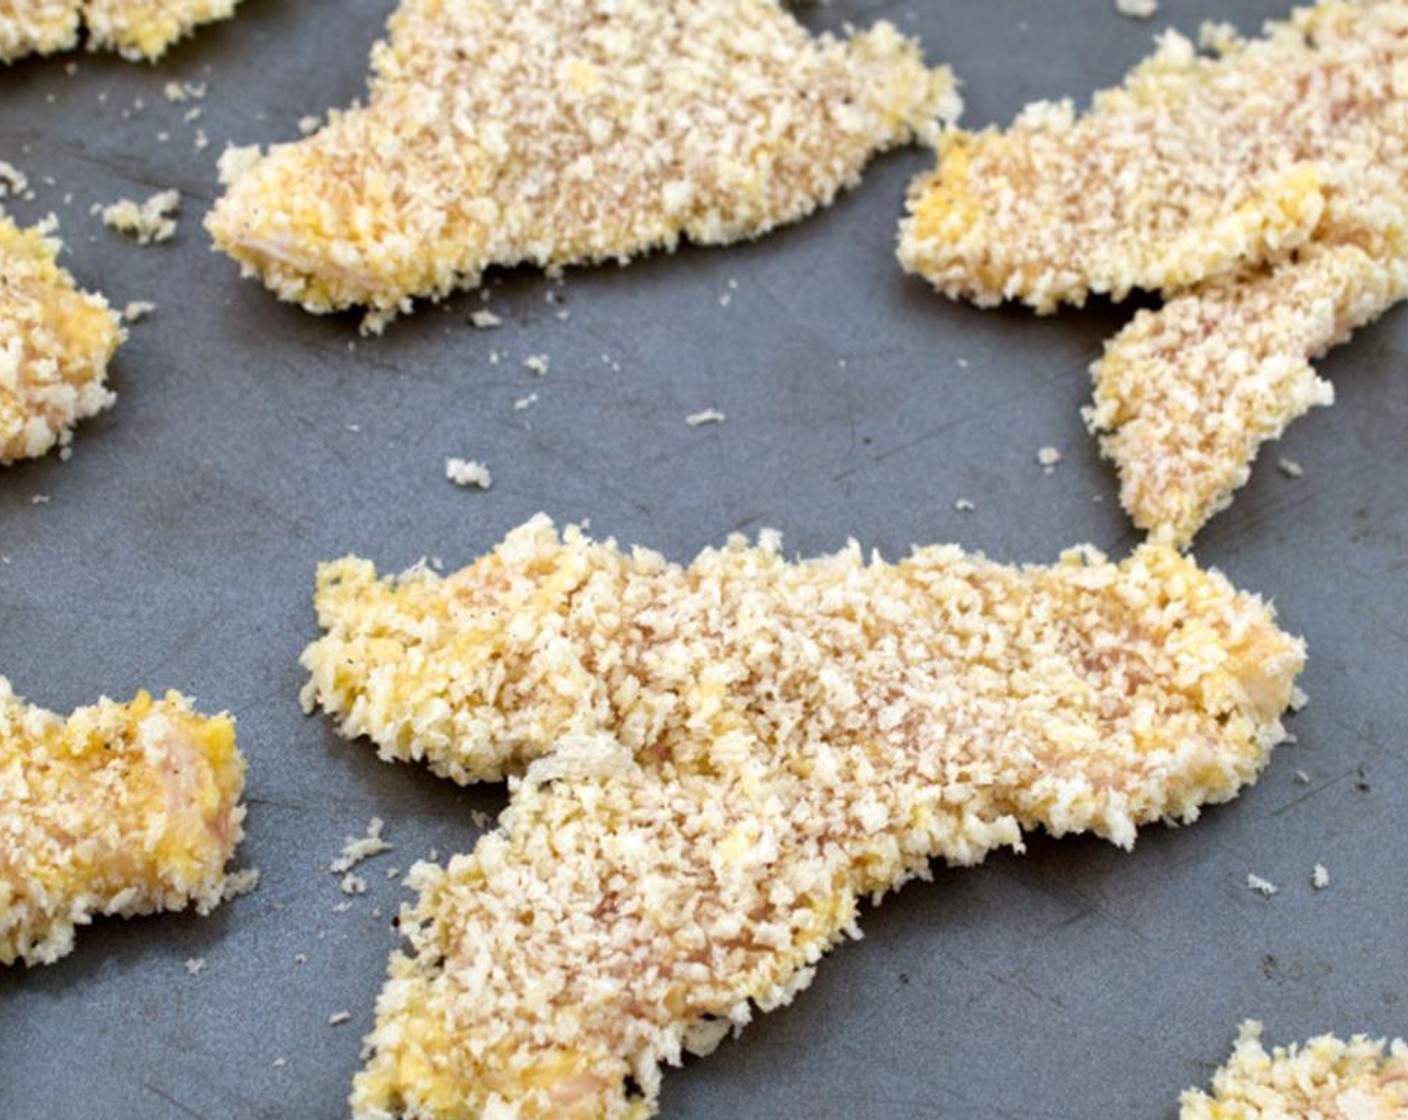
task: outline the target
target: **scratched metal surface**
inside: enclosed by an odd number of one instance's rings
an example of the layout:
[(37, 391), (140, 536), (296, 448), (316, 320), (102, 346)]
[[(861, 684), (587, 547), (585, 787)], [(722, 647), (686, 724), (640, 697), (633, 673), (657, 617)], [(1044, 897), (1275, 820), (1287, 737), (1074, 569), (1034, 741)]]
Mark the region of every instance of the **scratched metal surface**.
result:
[[(98, 58), (20, 65), (0, 73), (0, 150), (40, 186), (19, 216), (60, 215), (76, 274), (114, 299), (158, 302), (116, 362), (117, 410), (81, 429), (71, 463), (48, 460), (0, 472), (0, 668), (27, 697), (59, 709), (142, 687), (179, 688), (236, 713), (250, 765), (247, 862), (263, 869), (263, 887), (204, 921), (186, 915), (97, 924), (59, 966), (0, 974), (0, 1112), (10, 1118), (338, 1117), (394, 937), (387, 920), (402, 896), (382, 869), (473, 844), (472, 810), (497, 811), (499, 789), (459, 791), (411, 767), (388, 767), (298, 711), (298, 653), (315, 632), (308, 601), (313, 563), (354, 549), (393, 569), (428, 555), (463, 564), (538, 509), (685, 558), (733, 530), (775, 526), (804, 554), (836, 548), (852, 535), (895, 556), (911, 543), (950, 539), (1005, 560), (1047, 560), (1082, 539), (1121, 554), (1134, 540), (1077, 414), (1087, 395), (1086, 365), (1125, 313), (1105, 308), (1048, 319), (948, 305), (899, 273), (889, 250), (906, 183), (930, 158), (912, 151), (879, 161), (861, 188), (828, 213), (755, 244), (569, 274), (562, 322), (540, 276), (495, 277), (501, 331), (475, 334), (464, 324), (474, 296), (423, 309), (376, 341), (357, 341), (352, 319), (316, 319), (276, 302), (209, 249), (198, 220), (215, 192), (214, 155), (226, 143), (289, 139), (299, 117), (354, 98), (390, 0), (250, 0), (240, 19), (204, 33), (155, 70)], [(1205, 1082), (1243, 1017), (1260, 1016), (1280, 1041), (1324, 1031), (1402, 1032), (1408, 983), (1405, 744), (1408, 634), (1408, 318), (1395, 313), (1324, 363), (1341, 401), (1298, 423), (1198, 544), (1200, 557), (1277, 600), (1286, 626), (1310, 638), (1309, 705), (1259, 786), (1190, 830), (1151, 829), (1130, 856), (1093, 841), (1051, 842), (910, 888), (866, 917), (867, 939), (839, 949), (798, 1004), (665, 1080), (666, 1118), (1170, 1118), (1180, 1089)], [(1154, 27), (1232, 16), (1249, 28), (1280, 3), (1169, 0), (1153, 25), (1118, 18), (1109, 1), (837, 2), (806, 15), (818, 25), (886, 14), (922, 31), (932, 56), (954, 61), (966, 83), (969, 123), (1002, 122), (1032, 97), (1088, 94), (1142, 55)], [(188, 198), (176, 243), (137, 250), (102, 228), (89, 206), (175, 184)], [(375, 813), (398, 850), (365, 868), (373, 889), (346, 912), (326, 862)], [(496, 475), (489, 493), (460, 492), (441, 477), (446, 455), (484, 458)], [(198, 122), (160, 96), (170, 79), (209, 82)], [(727, 412), (725, 425), (688, 429), (683, 417), (708, 406)], [(1283, 885), (1269, 902), (1245, 888), (1249, 870)], [(519, 365), (529, 353), (551, 354), (551, 374), (538, 381)], [(1048, 443), (1066, 456), (1049, 478), (1033, 458)], [(1278, 452), (1305, 466), (1295, 481), (1274, 469)], [(1317, 860), (1334, 876), (1326, 893), (1308, 885)]]

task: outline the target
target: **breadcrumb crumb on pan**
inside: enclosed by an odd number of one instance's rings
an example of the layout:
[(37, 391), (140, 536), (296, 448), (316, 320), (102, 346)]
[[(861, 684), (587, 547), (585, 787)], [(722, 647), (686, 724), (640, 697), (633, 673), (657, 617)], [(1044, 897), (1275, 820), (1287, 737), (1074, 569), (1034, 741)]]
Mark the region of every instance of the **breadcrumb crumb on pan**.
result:
[(1135, 288), (1163, 292), (1171, 301), (1160, 311), (1141, 313), (1094, 368), (1098, 397), (1090, 420), (1120, 470), (1124, 503), (1138, 524), (1186, 543), (1246, 479), (1258, 447), (1313, 404), (1329, 403), (1330, 391), (1308, 364), (1408, 294), (1408, 6), (1394, 0), (1327, 0), (1268, 26), (1262, 39), (1242, 40), (1227, 28), (1205, 27), (1205, 54), (1175, 31), (1162, 35), (1157, 53), (1134, 70), (1122, 87), (1097, 94), (1091, 111), (1078, 118), (1069, 102), (1030, 105), (1007, 132), (949, 133), (942, 140), (938, 170), (913, 186), (901, 235), (900, 260), (948, 295), (990, 305), (1017, 298), (1045, 313), (1094, 293), (1122, 299)]
[(0, 213), (0, 466), (68, 446), (75, 424), (112, 406), (116, 397), (105, 385), (108, 363), (125, 336), (118, 316), (101, 296), (80, 292), (72, 276), (56, 262), (62, 244), (51, 235), (51, 223), (23, 231)]
[(673, 249), (683, 237), (708, 245), (755, 237), (829, 203), (879, 151), (935, 132), (961, 108), (949, 70), (926, 67), (917, 44), (883, 22), (843, 39), (811, 36), (776, 0), (404, 0), (374, 56), (369, 105), (331, 114), (324, 129), (304, 141), (231, 157), (221, 167), (228, 188), (207, 220), (216, 245), (281, 296), (317, 313), (363, 305), (374, 330), (420, 296), (437, 298), (456, 288), (475, 287), (487, 266), (526, 263), (547, 267), (630, 258), (651, 249)]
[(50, 964), (72, 950), (76, 927), (100, 915), (133, 915), (195, 907), (205, 914), (225, 898), (226, 865), (242, 835), (245, 762), (236, 747), (233, 723), (229, 716), (202, 717), (176, 692), (156, 701), (144, 692), (126, 706), (104, 699), (65, 718), (23, 703), (0, 677), (0, 963)]
[(156, 61), (174, 44), (202, 24), (231, 17), (239, 0), (0, 0), (0, 62), (7, 63), (32, 53), (47, 54), (76, 48), (85, 33), (89, 50), (112, 50), (133, 61)]
[(1242, 1025), (1231, 1059), (1215, 1075), (1211, 1094), (1191, 1089), (1182, 1095), (1180, 1120), (1292, 1120), (1296, 1118), (1320, 1118), (1324, 1120), (1395, 1120), (1408, 1114), (1408, 1045), (1399, 1039), (1389, 1043), (1357, 1035), (1347, 1042), (1326, 1034), (1301, 1046), (1277, 1047), (1268, 1053), (1261, 1041), (1262, 1023), (1250, 1020)]
[(369, 562), (347, 559), (321, 568), (315, 605), (326, 635), (307, 650), (308, 702), (332, 713), (344, 734), (370, 736), (384, 759), (418, 760), (459, 783), (511, 776), (511, 802), (497, 830), (443, 868), (421, 863), (410, 876), (421, 897), (401, 918), (412, 952), (394, 954), (352, 1106), (358, 1118), (645, 1117), (655, 1112), (661, 1065), (710, 1049), (754, 1014), (791, 1002), (827, 950), (856, 929), (859, 902), (926, 875), (934, 857), (965, 866), (1041, 827), (1055, 834), (1091, 831), (1126, 847), (1144, 822), (1195, 820), (1203, 804), (1230, 800), (1266, 763), (1304, 656), (1302, 643), (1277, 629), (1270, 608), (1168, 548), (1149, 544), (1119, 566), (1084, 548), (1051, 567), (1006, 567), (945, 547), (920, 549), (900, 564), (865, 560), (856, 544), (832, 557), (791, 565), (771, 532), (754, 548), (739, 536), (681, 568), (646, 550), (624, 551), (538, 517), (460, 573), (379, 579)]

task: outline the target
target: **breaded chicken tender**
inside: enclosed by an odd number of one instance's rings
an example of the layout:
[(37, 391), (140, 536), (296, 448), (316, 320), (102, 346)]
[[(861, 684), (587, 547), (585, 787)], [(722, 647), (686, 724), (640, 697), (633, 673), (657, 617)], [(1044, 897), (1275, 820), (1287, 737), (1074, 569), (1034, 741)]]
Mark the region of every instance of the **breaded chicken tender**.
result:
[(89, 50), (115, 50), (130, 61), (155, 60), (198, 25), (231, 17), (238, 0), (0, 0), (0, 62), (9, 62), (32, 53), (47, 54), (76, 48), (84, 32)]
[(1233, 491), (1245, 484), (1261, 443), (1279, 437), (1287, 424), (1312, 407), (1333, 403), (1333, 386), (1316, 375), (1310, 361), (1380, 314), (1408, 292), (1408, 258), (1377, 258), (1353, 244), (1304, 248), (1293, 262), (1207, 284), (1171, 300), (1158, 311), (1143, 311), (1106, 346), (1105, 355), (1094, 365), (1095, 405), (1085, 413), (1092, 429), (1101, 434), (1103, 454), (1119, 464), (1122, 503), (1140, 527), (1169, 533), (1174, 544), (1187, 545), (1209, 517), (1231, 504)]
[(118, 316), (101, 296), (80, 292), (72, 276), (56, 262), (61, 245), (46, 226), (22, 231), (0, 212), (0, 466), (69, 445), (74, 424), (111, 406), (116, 397), (105, 385), (108, 364), (124, 335)]
[(1357, 1035), (1347, 1043), (1329, 1035), (1314, 1039), (1303, 1047), (1275, 1048), (1269, 1055), (1261, 1044), (1262, 1024), (1251, 1020), (1242, 1026), (1231, 1060), (1214, 1077), (1212, 1095), (1193, 1089), (1183, 1093), (1180, 1120), (1399, 1120), (1408, 1114), (1408, 1045), (1399, 1039), (1389, 1044)]
[(194, 712), (185, 698), (173, 692), (158, 702), (144, 692), (126, 706), (105, 699), (66, 718), (28, 705), (14, 695), (8, 681), (0, 677), (0, 963), (50, 964), (72, 950), (76, 927), (99, 915), (133, 915), (195, 907), (203, 915), (220, 902), (227, 883), (224, 869), (242, 835), (244, 760), (236, 749), (233, 723), (228, 716), (204, 717)]
[(1121, 472), (1125, 505), (1138, 524), (1184, 544), (1245, 480), (1259, 446), (1312, 404), (1328, 402), (1328, 387), (1314, 377), (1308, 363), (1408, 293), (1408, 7), (1398, 0), (1326, 0), (1269, 26), (1261, 40), (1243, 41), (1225, 29), (1205, 29), (1206, 55), (1174, 31), (1165, 34), (1155, 55), (1133, 71), (1123, 87), (1098, 93), (1091, 110), (1078, 118), (1069, 102), (1033, 104), (1007, 132), (951, 133), (943, 138), (938, 171), (913, 187), (899, 248), (902, 262), (948, 295), (985, 305), (1018, 298), (1044, 313), (1097, 293), (1121, 300), (1134, 289), (1162, 292), (1171, 301), (1118, 336), (1093, 370), (1098, 396), (1089, 418)]
[(412, 952), (394, 954), (352, 1106), (359, 1119), (640, 1118), (655, 1114), (662, 1064), (678, 1064), (684, 1051), (705, 1054), (755, 1013), (791, 1002), (828, 949), (857, 930), (859, 904), (928, 874), (931, 859), (973, 865), (997, 847), (1021, 848), (1023, 831), (1092, 832), (1127, 847), (1145, 822), (1195, 820), (1202, 805), (1231, 799), (1266, 763), (1304, 657), (1303, 645), (1277, 628), (1270, 608), (1168, 548), (1149, 544), (1119, 566), (1084, 548), (1051, 567), (1006, 567), (944, 547), (920, 549), (899, 564), (864, 559), (857, 545), (829, 558), (788, 564), (773, 533), (752, 548), (739, 536), (681, 568), (646, 550), (623, 551), (535, 518), (492, 553), (448, 578), (422, 570), (381, 580), (368, 562), (348, 558), (320, 569), (315, 606), (326, 635), (306, 651), (307, 701), (335, 715), (344, 734), (370, 736), (384, 759), (420, 760), (459, 783), (510, 776), (511, 802), (497, 830), (443, 868), (421, 863), (413, 873), (420, 900), (401, 917)]
[(456, 288), (476, 286), (487, 266), (527, 263), (545, 267), (628, 258), (655, 248), (673, 249), (682, 237), (710, 245), (755, 237), (829, 203), (878, 151), (934, 132), (960, 109), (950, 71), (925, 67), (918, 45), (884, 22), (844, 40), (811, 36), (777, 0), (405, 0), (375, 52), (369, 105), (333, 115), (324, 130), (298, 143), (228, 153), (221, 167), (229, 188), (207, 221), (217, 245), (284, 298), (317, 313), (363, 305), (374, 330), (418, 296), (438, 298)]

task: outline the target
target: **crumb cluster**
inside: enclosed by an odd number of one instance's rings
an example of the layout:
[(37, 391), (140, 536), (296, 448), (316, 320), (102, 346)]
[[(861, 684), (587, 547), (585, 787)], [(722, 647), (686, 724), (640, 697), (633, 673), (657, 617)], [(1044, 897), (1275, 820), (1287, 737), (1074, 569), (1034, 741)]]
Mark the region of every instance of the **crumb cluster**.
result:
[(1408, 1115), (1408, 1045), (1398, 1039), (1389, 1044), (1359, 1035), (1346, 1042), (1326, 1034), (1300, 1047), (1275, 1047), (1269, 1054), (1261, 1043), (1262, 1023), (1251, 1021), (1243, 1024), (1231, 1059), (1214, 1077), (1211, 1095), (1199, 1090), (1189, 1090), (1182, 1095), (1180, 1120), (1291, 1120), (1295, 1118), (1323, 1118), (1327, 1120), (1387, 1120)]
[(0, 0), (0, 63), (7, 63), (31, 53), (47, 54), (76, 48), (84, 36), (89, 50), (115, 50), (130, 61), (155, 60), (198, 25), (231, 17), (239, 0)]
[(143, 246), (169, 241), (175, 235), (181, 200), (180, 192), (173, 188), (156, 193), (140, 203), (130, 199), (122, 199), (103, 208), (101, 214), (104, 225), (133, 238)]
[(50, 964), (72, 950), (76, 927), (99, 915), (132, 915), (183, 909), (192, 904), (204, 915), (228, 896), (225, 867), (242, 835), (245, 762), (236, 748), (233, 723), (228, 716), (204, 717), (194, 712), (185, 698), (173, 692), (158, 702), (144, 692), (127, 706), (106, 699), (64, 718), (24, 703), (0, 677), (0, 963)]
[(389, 39), (375, 49), (369, 104), (330, 115), (326, 127), (307, 139), (260, 152), (235, 149), (221, 162), (227, 189), (207, 221), (216, 243), (281, 296), (316, 312), (363, 305), (375, 330), (418, 296), (437, 298), (456, 288), (476, 286), (489, 265), (533, 264), (545, 267), (628, 258), (652, 249), (672, 249), (683, 238), (710, 245), (749, 238), (803, 217), (855, 182), (872, 154), (920, 135), (929, 138), (960, 110), (952, 74), (925, 66), (918, 46), (885, 22), (843, 40), (809, 35), (778, 0), (489, 0), (449, 6), (437, 0), (405, 0), (390, 22)]
[(125, 336), (118, 317), (101, 296), (78, 291), (73, 277), (56, 262), (61, 246), (50, 223), (23, 231), (0, 213), (0, 465), (43, 455), (56, 447), (67, 448), (75, 424), (112, 406), (116, 397), (105, 385), (109, 361)]
[(326, 635), (305, 652), (307, 706), (322, 705), (348, 736), (370, 736), (384, 759), (418, 760), (459, 783), (511, 777), (511, 802), (497, 829), (444, 868), (419, 863), (409, 877), (421, 898), (401, 919), (415, 955), (395, 953), (353, 1102), (357, 1117), (644, 1117), (654, 1112), (662, 1064), (707, 1051), (754, 1014), (790, 1002), (826, 951), (856, 928), (859, 903), (927, 874), (931, 858), (972, 865), (998, 846), (1020, 847), (1023, 830), (1090, 831), (1125, 846), (1146, 821), (1195, 819), (1202, 804), (1228, 800), (1257, 774), (1277, 740), (1304, 647), (1276, 627), (1269, 607), (1165, 547), (1149, 544), (1118, 566), (1089, 549), (1072, 551), (1053, 567), (1004, 567), (950, 548), (923, 548), (899, 564), (864, 559), (857, 545), (831, 557), (791, 565), (771, 532), (754, 548), (739, 536), (681, 568), (646, 550), (623, 551), (538, 518), (511, 534), (496, 551), (449, 577), (418, 568), (397, 580), (378, 578), (370, 563), (350, 558), (320, 568), (315, 606)]
[(987, 305), (1018, 298), (1043, 312), (1099, 294), (1121, 300), (1136, 288), (1169, 296), (1163, 309), (1141, 314), (1093, 367), (1097, 398), (1088, 420), (1121, 470), (1123, 502), (1138, 524), (1185, 543), (1245, 480), (1259, 446), (1308, 408), (1330, 398), (1308, 363), (1408, 293), (1408, 9), (1395, 0), (1326, 0), (1267, 27), (1265, 37), (1246, 41), (1224, 26), (1204, 28), (1203, 52), (1172, 30), (1120, 88), (1098, 93), (1090, 113), (1077, 117), (1071, 102), (1033, 104), (1007, 130), (945, 135), (937, 172), (914, 185), (902, 233), (901, 260), (949, 295)]

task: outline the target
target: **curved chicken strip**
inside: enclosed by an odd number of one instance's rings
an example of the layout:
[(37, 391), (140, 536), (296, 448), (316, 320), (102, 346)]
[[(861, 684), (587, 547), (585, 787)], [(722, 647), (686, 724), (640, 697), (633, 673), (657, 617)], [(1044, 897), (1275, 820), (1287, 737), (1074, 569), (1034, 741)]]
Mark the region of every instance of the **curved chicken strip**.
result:
[(1004, 567), (950, 548), (923, 548), (901, 563), (865, 562), (857, 546), (825, 559), (789, 565), (771, 533), (755, 549), (738, 537), (683, 569), (645, 551), (626, 553), (536, 518), (489, 556), (444, 580), (424, 571), (382, 582), (365, 561), (345, 560), (321, 569), (316, 605), (327, 634), (304, 655), (313, 676), (307, 698), (339, 716), (344, 732), (371, 734), (385, 757), (422, 759), (459, 782), (515, 774), (501, 827), (447, 867), (418, 866), (419, 903), (402, 917), (414, 955), (395, 954), (353, 1103), (358, 1118), (640, 1118), (655, 1113), (661, 1063), (677, 1064), (684, 1049), (704, 1054), (753, 1013), (790, 1002), (826, 951), (856, 929), (859, 903), (927, 874), (931, 858), (972, 865), (998, 846), (1020, 847), (1023, 830), (1091, 831), (1127, 847), (1143, 822), (1196, 819), (1201, 805), (1230, 799), (1267, 761), (1304, 647), (1275, 627), (1270, 608), (1166, 548), (1147, 546), (1120, 566), (1082, 549), (1053, 567)]
[(61, 244), (43, 227), (22, 231), (0, 213), (0, 465), (45, 454), (53, 448), (69, 445), (74, 424), (111, 406), (116, 397), (105, 385), (107, 365), (124, 336), (119, 319), (101, 296), (79, 292), (72, 276), (56, 263)]
[(1262, 1024), (1251, 1020), (1242, 1026), (1232, 1057), (1214, 1077), (1212, 1095), (1190, 1089), (1182, 1095), (1180, 1120), (1398, 1120), (1408, 1114), (1408, 1045), (1399, 1039), (1389, 1044), (1357, 1035), (1347, 1043), (1329, 1035), (1314, 1039), (1303, 1047), (1275, 1048), (1269, 1055), (1261, 1044)]
[(440, 297), (458, 287), (474, 287), (488, 266), (533, 263), (543, 267), (628, 258), (653, 248), (673, 249), (682, 237), (713, 245), (753, 237), (806, 215), (852, 184), (875, 152), (932, 132), (960, 109), (949, 70), (925, 68), (918, 46), (884, 22), (844, 40), (811, 37), (776, 0), (406, 0), (391, 20), (389, 42), (377, 48), (369, 106), (336, 114), (317, 136), (269, 152), (235, 151), (221, 165), (229, 188), (207, 221), (217, 245), (284, 298), (315, 312), (365, 305), (374, 330), (418, 296)]
[(1333, 386), (1317, 376), (1310, 362), (1408, 294), (1408, 258), (1374, 258), (1356, 245), (1310, 246), (1293, 260), (1262, 273), (1205, 285), (1155, 311), (1143, 311), (1106, 346), (1104, 357), (1092, 367), (1096, 404), (1085, 413), (1092, 431), (1102, 435), (1102, 452), (1119, 465), (1122, 503), (1139, 527), (1168, 534), (1173, 544), (1185, 547), (1208, 519), (1231, 503), (1233, 492), (1246, 483), (1261, 443), (1279, 437), (1288, 423), (1314, 406), (1333, 403)]
[(1270, 27), (1261, 40), (1243, 41), (1225, 31), (1205, 33), (1216, 54), (1200, 57), (1189, 41), (1171, 31), (1121, 88), (1099, 93), (1090, 112), (1078, 119), (1069, 103), (1033, 105), (1008, 132), (951, 133), (944, 139), (938, 171), (913, 187), (900, 250), (902, 262), (948, 295), (990, 305), (1015, 297), (1045, 313), (1098, 292), (1120, 300), (1135, 288), (1160, 291), (1174, 300), (1162, 311), (1143, 315), (1114, 341), (1096, 368), (1097, 401), (1092, 420), (1121, 473), (1124, 501), (1137, 523), (1185, 543), (1245, 480), (1258, 446), (1313, 403), (1328, 403), (1328, 389), (1307, 363), (1405, 296), (1408, 284), (1408, 5), (1382, 0), (1329, 0)]
[(245, 762), (236, 749), (233, 724), (228, 716), (201, 717), (176, 692), (157, 702), (144, 692), (126, 707), (105, 699), (64, 719), (20, 701), (0, 677), (0, 963), (50, 964), (72, 950), (76, 927), (99, 915), (132, 915), (183, 909), (193, 903), (202, 915), (219, 903), (228, 883), (223, 870), (242, 834)]
[(76, 48), (85, 29), (90, 50), (114, 50), (130, 60), (155, 60), (198, 25), (230, 17), (239, 0), (0, 0), (0, 62), (8, 63), (31, 53), (47, 54)]

